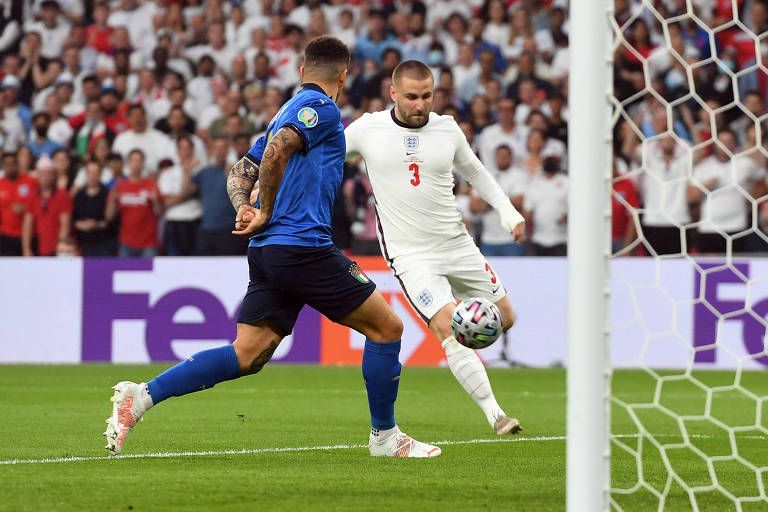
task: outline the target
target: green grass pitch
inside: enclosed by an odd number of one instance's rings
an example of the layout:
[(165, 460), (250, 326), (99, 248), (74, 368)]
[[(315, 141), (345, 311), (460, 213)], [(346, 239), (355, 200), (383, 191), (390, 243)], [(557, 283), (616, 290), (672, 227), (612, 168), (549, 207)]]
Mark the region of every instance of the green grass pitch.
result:
[[(148, 380), (166, 366), (158, 365), (127, 366), (119, 365), (32, 366), (0, 366), (0, 510), (5, 511), (273, 511), (376, 510), (401, 511), (560, 511), (565, 509), (565, 441), (566, 379), (565, 370), (493, 369), (488, 371), (500, 404), (523, 423), (523, 435), (501, 439), (492, 432), (478, 408), (457, 384), (447, 368), (404, 368), (396, 414), (402, 429), (419, 440), (444, 443), (442, 457), (432, 460), (370, 459), (365, 448), (369, 427), (366, 396), (359, 368), (269, 365), (258, 375), (222, 384), (211, 390), (167, 401), (149, 412), (129, 436), (123, 453), (135, 457), (107, 458), (102, 435), (110, 408), (111, 385), (120, 380)], [(721, 490), (706, 490), (714, 485), (736, 496), (757, 496), (768, 487), (768, 471), (757, 473), (731, 457), (735, 450), (754, 466), (768, 466), (768, 435), (747, 425), (768, 427), (768, 410), (742, 392), (723, 390), (713, 394), (709, 405), (712, 417), (726, 425), (743, 427), (732, 436), (713, 422), (685, 420), (693, 448), (682, 443), (679, 425), (669, 413), (694, 418), (707, 408), (707, 394), (687, 380), (670, 380), (662, 385), (658, 399), (668, 415), (658, 409), (633, 408), (635, 416), (663, 447), (661, 451), (648, 438), (638, 438), (634, 419), (621, 407), (613, 407), (613, 431), (629, 450), (643, 449), (639, 457), (613, 444), (613, 486), (629, 488), (638, 482), (638, 457), (642, 462), (642, 481), (660, 492), (669, 487), (664, 510), (691, 510), (690, 497), (665, 468), (668, 464), (692, 488), (700, 511), (738, 510)], [(614, 375), (614, 396), (631, 403), (652, 403), (658, 382), (644, 373), (623, 371)], [(643, 511), (659, 509), (659, 501), (649, 489), (641, 489), (629, 495), (612, 494), (623, 510)], [(768, 379), (763, 372), (744, 373), (740, 385), (760, 396), (768, 396)], [(695, 375), (705, 386), (726, 386), (734, 382), (733, 372), (702, 372)], [(742, 504), (743, 511), (768, 510), (768, 500)], [(713, 457), (709, 468), (700, 453)]]

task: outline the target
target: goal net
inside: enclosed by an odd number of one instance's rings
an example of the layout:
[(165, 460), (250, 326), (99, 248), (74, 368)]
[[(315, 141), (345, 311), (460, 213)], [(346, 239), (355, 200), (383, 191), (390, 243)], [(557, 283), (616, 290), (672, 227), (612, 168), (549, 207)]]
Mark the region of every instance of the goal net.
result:
[(612, 183), (613, 210), (610, 321), (613, 372), (610, 403), (610, 447), (611, 459), (609, 509), (622, 511), (653, 510), (768, 510), (768, 351), (765, 344), (768, 310), (768, 241), (765, 230), (768, 219), (766, 105), (768, 90), (768, 3), (762, 0), (724, 2), (701, 0), (615, 0), (607, 9), (612, 32), (613, 81), (611, 94), (613, 142)]

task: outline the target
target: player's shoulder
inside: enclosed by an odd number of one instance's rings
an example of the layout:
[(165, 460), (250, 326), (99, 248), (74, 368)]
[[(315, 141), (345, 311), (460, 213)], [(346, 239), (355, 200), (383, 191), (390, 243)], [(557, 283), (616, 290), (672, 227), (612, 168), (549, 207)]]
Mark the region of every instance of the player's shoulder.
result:
[(456, 120), (452, 115), (442, 115), (431, 111), (428, 123), (422, 128), (428, 131), (456, 131), (460, 129)]
[(392, 115), (390, 109), (386, 109), (388, 110), (384, 110), (371, 113), (364, 113), (361, 117), (356, 120), (361, 122), (364, 124), (382, 124), (386, 125), (391, 124)]
[(286, 120), (292, 120), (296, 118), (308, 127), (312, 127), (321, 122), (333, 121), (337, 122), (340, 118), (340, 111), (335, 102), (324, 94), (313, 91), (303, 91), (302, 93), (295, 96), (284, 105), (280, 112), (280, 117)]

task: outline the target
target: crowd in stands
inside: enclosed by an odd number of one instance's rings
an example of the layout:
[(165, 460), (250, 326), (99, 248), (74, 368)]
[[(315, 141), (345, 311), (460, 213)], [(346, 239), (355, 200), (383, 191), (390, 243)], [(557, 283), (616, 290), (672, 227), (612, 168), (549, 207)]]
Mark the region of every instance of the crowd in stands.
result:
[[(62, 255), (148, 257), (159, 255), (243, 255), (248, 242), (231, 235), (235, 215), (225, 190), (227, 171), (250, 147), (282, 105), (300, 87), (299, 68), (304, 45), (316, 35), (335, 34), (351, 48), (353, 55), (347, 86), (338, 102), (345, 125), (364, 113), (390, 108), (391, 71), (402, 60), (417, 59), (429, 64), (435, 78), (433, 111), (454, 116), (475, 151), (529, 222), (528, 242), (518, 246), (501, 227), (496, 213), (466, 183), (456, 180), (457, 207), (485, 255), (566, 255), (568, 188), (567, 165), (568, 82), (569, 62), (567, 0), (167, 0), (24, 0), (0, 1), (0, 255)], [(735, 250), (762, 250), (764, 202), (749, 201), (766, 193), (766, 158), (762, 143), (768, 75), (757, 66), (768, 44), (754, 45), (757, 35), (768, 29), (766, 0), (692, 0), (693, 19), (684, 0), (654, 0), (652, 9), (637, 0), (615, 0), (615, 20), (622, 37), (614, 55), (614, 93), (622, 109), (615, 130), (613, 250), (626, 255), (724, 251), (727, 238)], [(334, 216), (333, 234), (336, 244), (354, 254), (379, 254), (372, 189), (360, 161), (347, 164)], [(734, 3), (741, 23), (732, 24)], [(707, 27), (720, 27), (712, 40)]]

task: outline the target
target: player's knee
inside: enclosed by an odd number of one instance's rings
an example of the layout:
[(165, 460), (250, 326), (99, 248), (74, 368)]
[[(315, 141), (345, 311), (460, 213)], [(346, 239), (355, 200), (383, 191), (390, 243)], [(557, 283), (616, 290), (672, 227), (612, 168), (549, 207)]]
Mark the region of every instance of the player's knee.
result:
[(456, 306), (456, 305), (452, 303), (445, 306), (438, 311), (429, 321), (429, 327), (440, 342), (441, 342), (452, 335), (452, 331), (450, 321)]
[(404, 329), (402, 321), (392, 310), (387, 316), (385, 321), (382, 322), (379, 326), (377, 336), (379, 339), (373, 341), (390, 342), (400, 340)]
[(241, 375), (245, 375), (258, 373), (271, 358), (280, 342), (282, 337), (271, 329), (265, 329), (251, 330), (239, 329), (237, 337), (233, 343), (239, 366)]

